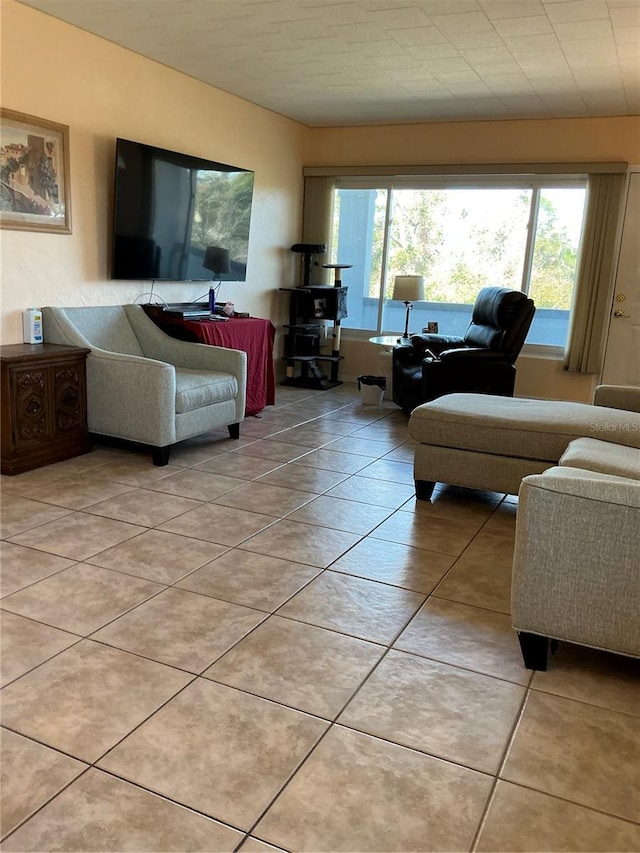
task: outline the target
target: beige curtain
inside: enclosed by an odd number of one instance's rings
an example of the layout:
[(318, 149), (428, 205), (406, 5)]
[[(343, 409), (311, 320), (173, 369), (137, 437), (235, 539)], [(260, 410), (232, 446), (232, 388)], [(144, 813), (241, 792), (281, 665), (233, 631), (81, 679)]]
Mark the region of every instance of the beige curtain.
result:
[[(333, 218), (333, 198), (335, 186), (335, 176), (307, 176), (304, 180), (304, 192), (302, 241), (308, 243), (327, 243), (327, 254), (318, 258), (321, 264), (330, 262)], [(332, 283), (331, 271), (320, 269), (314, 271), (313, 281), (317, 283)]]
[(590, 174), (588, 180), (587, 205), (575, 286), (568, 341), (565, 353), (564, 368), (569, 371), (596, 375), (602, 369), (612, 294), (616, 235), (625, 175), (621, 174)]

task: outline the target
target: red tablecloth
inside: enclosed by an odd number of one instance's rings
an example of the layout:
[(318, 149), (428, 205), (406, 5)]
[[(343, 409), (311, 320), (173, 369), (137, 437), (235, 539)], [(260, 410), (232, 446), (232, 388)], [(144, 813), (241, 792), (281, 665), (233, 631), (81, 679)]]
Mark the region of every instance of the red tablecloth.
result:
[(261, 411), (264, 407), (275, 403), (275, 374), (273, 358), (273, 346), (275, 334), (275, 327), (269, 320), (258, 318), (230, 318), (225, 321), (170, 319), (164, 319), (161, 326), (170, 335), (170, 326), (175, 324), (189, 330), (203, 343), (242, 350), (247, 353), (246, 415), (252, 415)]

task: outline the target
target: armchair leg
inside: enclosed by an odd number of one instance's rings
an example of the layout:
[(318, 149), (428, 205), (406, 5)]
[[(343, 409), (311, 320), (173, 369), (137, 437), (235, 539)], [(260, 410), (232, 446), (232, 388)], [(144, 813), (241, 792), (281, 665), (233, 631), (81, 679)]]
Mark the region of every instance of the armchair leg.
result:
[(166, 446), (152, 448), (152, 461), (155, 466), (165, 466), (168, 464), (171, 448), (171, 444)]
[(547, 654), (549, 642), (548, 638), (535, 634), (524, 632), (517, 632), (525, 667), (534, 670), (547, 671)]
[(235, 423), (228, 425), (228, 431), (231, 439), (239, 439), (240, 435), (240, 423)]
[(435, 488), (435, 482), (422, 480), (415, 480), (415, 485), (416, 499), (424, 501), (429, 501)]

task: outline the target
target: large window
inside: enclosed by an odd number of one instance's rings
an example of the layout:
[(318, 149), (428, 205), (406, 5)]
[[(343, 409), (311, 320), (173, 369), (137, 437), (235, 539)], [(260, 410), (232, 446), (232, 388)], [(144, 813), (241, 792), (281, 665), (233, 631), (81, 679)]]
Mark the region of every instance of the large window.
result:
[(465, 333), (477, 292), (484, 286), (502, 286), (522, 290), (533, 297), (537, 310), (527, 342), (564, 347), (567, 336), (586, 191), (586, 177), (557, 180), (494, 180), (472, 185), (431, 180), (430, 185), (412, 186), (376, 181), (376, 185), (343, 181), (338, 183), (334, 198), (333, 262), (352, 263), (354, 268), (344, 273), (344, 283), (349, 285), (348, 317), (342, 323), (343, 327), (374, 333), (398, 333), (404, 328), (405, 305), (391, 299), (394, 277), (398, 274), (419, 274), (425, 277), (425, 302), (414, 303), (409, 330), (417, 332), (430, 321), (438, 321), (441, 332), (457, 335)]

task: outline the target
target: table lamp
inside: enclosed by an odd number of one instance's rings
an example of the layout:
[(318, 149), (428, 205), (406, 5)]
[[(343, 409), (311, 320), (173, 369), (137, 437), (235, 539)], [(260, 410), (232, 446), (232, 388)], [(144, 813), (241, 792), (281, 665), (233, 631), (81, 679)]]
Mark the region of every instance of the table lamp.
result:
[(408, 339), (409, 313), (413, 306), (412, 302), (424, 300), (424, 277), (419, 275), (397, 275), (395, 278), (392, 296), (392, 300), (403, 301), (406, 308), (405, 328), (402, 338), (404, 340)]

